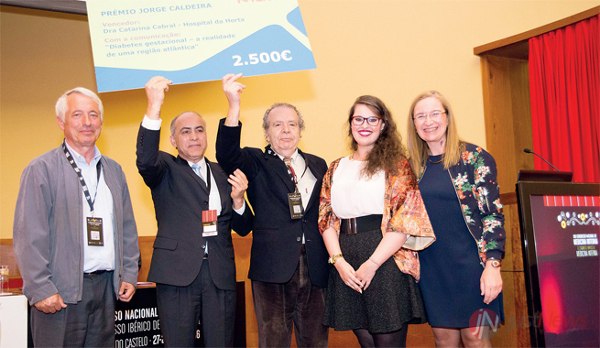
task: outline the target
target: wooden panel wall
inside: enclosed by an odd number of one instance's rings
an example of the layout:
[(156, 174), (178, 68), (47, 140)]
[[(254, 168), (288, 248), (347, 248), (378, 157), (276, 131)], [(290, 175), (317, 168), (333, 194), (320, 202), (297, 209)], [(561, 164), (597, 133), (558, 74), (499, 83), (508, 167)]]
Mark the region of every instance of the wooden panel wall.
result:
[(516, 192), (501, 194), (501, 201), (504, 206), (503, 212), (505, 217), (505, 226), (506, 236), (505, 255), (502, 265), (503, 292), (504, 300), (505, 321), (496, 334), (492, 339), (492, 346), (497, 347), (530, 347), (530, 342), (529, 327), (521, 325), (523, 322), (528, 323), (527, 301), (526, 297), (520, 225), (519, 220)]
[(486, 148), (495, 158), (498, 171), (498, 181), (502, 195), (501, 200), (504, 205), (506, 240), (506, 252), (502, 268), (505, 313), (506, 321), (497, 335), (492, 340), (493, 346), (530, 347), (529, 323), (528, 316), (521, 242), (521, 236), (516, 195), (516, 186), (518, 171), (524, 169), (534, 169), (533, 155), (524, 153), (523, 148), (533, 148), (529, 83), (527, 41), (509, 45), (502, 49), (480, 55), (482, 74), (482, 81), (486, 130)]
[(529, 91), (528, 65), (527, 60), (508, 58), (489, 55), (483, 55), (481, 59), (485, 122), (486, 126), (486, 148), (495, 158), (498, 171), (498, 181), (502, 193), (515, 192), (518, 171), (522, 169), (534, 169), (533, 155), (524, 153), (523, 148), (532, 149), (532, 137), (531, 114)]

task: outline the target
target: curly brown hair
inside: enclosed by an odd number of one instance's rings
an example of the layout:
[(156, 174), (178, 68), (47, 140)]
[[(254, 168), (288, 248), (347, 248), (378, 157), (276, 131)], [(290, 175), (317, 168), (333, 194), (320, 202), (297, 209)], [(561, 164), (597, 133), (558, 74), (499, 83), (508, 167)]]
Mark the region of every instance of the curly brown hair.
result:
[(396, 124), (392, 117), (391, 113), (384, 103), (379, 98), (369, 95), (364, 95), (357, 98), (349, 111), (348, 122), (348, 134), (351, 139), (351, 148), (356, 152), (358, 145), (352, 134), (352, 118), (357, 105), (364, 105), (382, 119), (383, 128), (380, 132), (380, 134), (367, 158), (367, 162), (361, 174), (367, 178), (371, 178), (375, 174), (382, 169), (391, 174), (397, 174), (398, 164), (402, 159), (406, 158), (406, 150), (402, 143), (401, 137), (397, 130)]

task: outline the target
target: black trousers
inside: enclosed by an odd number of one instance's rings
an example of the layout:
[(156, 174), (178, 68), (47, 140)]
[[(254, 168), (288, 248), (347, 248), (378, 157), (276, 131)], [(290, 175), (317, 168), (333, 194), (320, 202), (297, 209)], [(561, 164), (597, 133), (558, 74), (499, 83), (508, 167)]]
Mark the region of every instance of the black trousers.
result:
[(297, 269), (289, 282), (281, 284), (256, 281), (252, 281), (253, 296), (258, 326), (259, 340), (259, 347), (290, 347), (293, 327), (295, 331), (296, 343), (298, 347), (327, 347), (329, 329), (322, 324), (324, 314), (326, 293), (325, 288), (318, 287), (312, 285), (309, 277), (306, 256), (305, 254), (300, 254)]
[(84, 275), (82, 300), (76, 304), (67, 304), (67, 307), (53, 314), (47, 314), (40, 311), (33, 305), (30, 310), (31, 326), (34, 347), (114, 347), (115, 339), (115, 324), (114, 317), (116, 296), (113, 289), (113, 272), (105, 272), (97, 275)]
[(216, 287), (212, 281), (208, 259), (204, 259), (201, 269), (195, 280), (189, 286), (181, 287), (162, 284), (156, 285), (158, 313), (165, 346), (170, 347), (193, 347), (195, 343), (195, 338), (199, 320), (201, 320), (202, 331), (201, 336), (206, 347), (233, 347), (236, 298), (236, 290), (223, 290)]

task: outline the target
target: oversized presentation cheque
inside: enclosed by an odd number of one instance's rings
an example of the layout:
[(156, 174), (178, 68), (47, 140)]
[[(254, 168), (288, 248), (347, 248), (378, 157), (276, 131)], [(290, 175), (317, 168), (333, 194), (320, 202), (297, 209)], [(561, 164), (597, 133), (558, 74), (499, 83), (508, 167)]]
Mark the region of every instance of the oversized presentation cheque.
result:
[(106, 92), (142, 88), (151, 77), (160, 75), (172, 80), (174, 84), (218, 80), (228, 73), (242, 73), (246, 76), (251, 76), (312, 69), (316, 66), (297, 0), (226, 0), (198, 1), (182, 0), (130, 0), (126, 1), (96, 0), (87, 2), (87, 8), (98, 92)]

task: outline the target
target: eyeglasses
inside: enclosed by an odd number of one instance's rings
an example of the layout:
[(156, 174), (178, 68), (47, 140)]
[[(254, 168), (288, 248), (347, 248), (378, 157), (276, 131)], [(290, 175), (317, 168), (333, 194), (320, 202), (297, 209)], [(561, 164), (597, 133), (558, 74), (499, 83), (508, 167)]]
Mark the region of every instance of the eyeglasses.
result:
[(376, 117), (370, 117), (354, 116), (350, 119), (352, 120), (352, 124), (358, 126), (363, 125), (366, 120), (368, 124), (369, 125), (374, 126), (378, 125), (381, 119), (382, 118)]
[(446, 114), (446, 112), (444, 111), (436, 110), (429, 113), (430, 114), (425, 113), (421, 113), (417, 114), (413, 117), (413, 119), (419, 122), (423, 122), (426, 120), (427, 116), (429, 116), (431, 120), (438, 121), (442, 114)]

